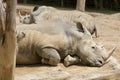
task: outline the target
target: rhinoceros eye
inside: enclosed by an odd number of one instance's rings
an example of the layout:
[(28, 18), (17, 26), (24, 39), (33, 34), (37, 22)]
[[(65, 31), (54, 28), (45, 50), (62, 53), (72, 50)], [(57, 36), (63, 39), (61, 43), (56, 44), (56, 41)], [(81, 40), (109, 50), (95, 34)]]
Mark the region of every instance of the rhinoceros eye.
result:
[(93, 46), (90, 48), (94, 49), (97, 47)]

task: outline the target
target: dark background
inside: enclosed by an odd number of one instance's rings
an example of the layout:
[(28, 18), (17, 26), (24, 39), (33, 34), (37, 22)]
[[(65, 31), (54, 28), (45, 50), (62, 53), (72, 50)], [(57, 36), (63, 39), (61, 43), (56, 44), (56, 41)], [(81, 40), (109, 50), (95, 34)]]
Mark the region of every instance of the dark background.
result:
[[(18, 0), (18, 3), (21, 4), (29, 4), (44, 5), (57, 7), (61, 7), (74, 8), (76, 7), (76, 4), (77, 0), (63, 0), (63, 1), (64, 5), (62, 7), (61, 2), (62, 0)], [(120, 11), (120, 0), (86, 0), (86, 8), (101, 9), (115, 10)]]

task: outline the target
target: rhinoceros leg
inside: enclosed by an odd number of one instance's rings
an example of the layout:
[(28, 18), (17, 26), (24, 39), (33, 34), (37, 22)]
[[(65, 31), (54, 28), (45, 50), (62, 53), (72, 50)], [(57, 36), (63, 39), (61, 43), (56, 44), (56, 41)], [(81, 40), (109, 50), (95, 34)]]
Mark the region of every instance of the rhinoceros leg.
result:
[(47, 64), (55, 66), (59, 63), (61, 59), (60, 60), (60, 55), (59, 54), (55, 49), (51, 48), (44, 48), (43, 50), (42, 48), (42, 53), (39, 54), (42, 58), (41, 62), (44, 64)]
[(64, 61), (64, 65), (67, 67), (71, 65), (77, 64), (80, 63), (80, 60), (78, 56), (75, 56), (73, 57), (69, 55), (65, 57)]

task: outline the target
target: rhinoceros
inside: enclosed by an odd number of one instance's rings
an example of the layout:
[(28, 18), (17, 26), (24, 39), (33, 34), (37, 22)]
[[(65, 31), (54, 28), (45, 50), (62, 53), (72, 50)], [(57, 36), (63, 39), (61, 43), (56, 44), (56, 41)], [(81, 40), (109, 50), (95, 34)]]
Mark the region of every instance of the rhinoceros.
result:
[[(92, 40), (92, 37), (88, 30), (79, 22), (76, 23), (76, 27), (75, 25), (71, 25), (64, 23), (64, 26), (62, 25), (57, 27), (57, 24), (55, 29), (55, 27), (51, 27), (55, 24), (51, 24), (51, 21), (48, 26), (41, 26), (41, 31), (26, 29), (20, 30), (22, 29), (16, 29), (19, 31), (23, 33), (24, 33), (25, 37), (22, 39), (18, 41), (18, 45), (19, 49), (17, 56), (17, 61), (16, 59), (17, 64), (29, 64), (42, 63), (51, 65), (56, 66), (59, 62), (63, 60), (65, 66), (70, 66), (68, 65), (80, 62), (86, 65), (93, 66), (101, 66), (105, 64), (107, 59), (110, 57), (113, 52), (114, 52), (115, 48), (114, 48), (108, 52), (106, 50), (104, 47), (96, 43)], [(69, 57), (72, 56), (73, 56), (73, 60), (71, 61), (69, 61)], [(45, 29), (49, 29), (50, 30), (45, 30)], [(41, 25), (36, 25), (38, 26), (42, 25), (40, 24)], [(51, 32), (48, 31), (53, 31)], [(63, 24), (63, 22), (61, 23)], [(59, 23), (58, 25), (60, 25)], [(42, 31), (43, 30), (45, 31)], [(19, 35), (18, 36), (19, 38)]]
[(88, 31), (92, 34), (96, 33), (95, 34), (96, 38), (97, 36), (97, 30), (94, 23), (94, 18), (91, 16), (85, 13), (75, 10), (69, 11), (57, 10), (56, 8), (44, 6), (40, 6), (42, 7), (36, 7), (32, 10), (34, 11), (29, 14), (30, 15), (22, 16), (19, 11), (19, 16), (20, 22), (25, 24), (38, 23), (41, 21), (55, 19), (61, 19), (69, 21), (73, 23), (77, 20), (78, 23), (78, 21), (80, 22), (87, 27)]

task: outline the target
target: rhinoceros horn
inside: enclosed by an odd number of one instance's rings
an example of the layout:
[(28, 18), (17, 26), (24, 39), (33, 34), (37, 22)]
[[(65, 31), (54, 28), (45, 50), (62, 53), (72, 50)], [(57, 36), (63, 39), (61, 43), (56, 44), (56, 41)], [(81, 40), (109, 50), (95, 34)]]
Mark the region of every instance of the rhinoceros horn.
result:
[(113, 53), (115, 51), (116, 47), (113, 48), (108, 52), (108, 56), (104, 58), (104, 61), (107, 61)]
[(23, 17), (20, 12), (20, 11), (19, 9), (18, 14), (19, 18), (22, 18)]

